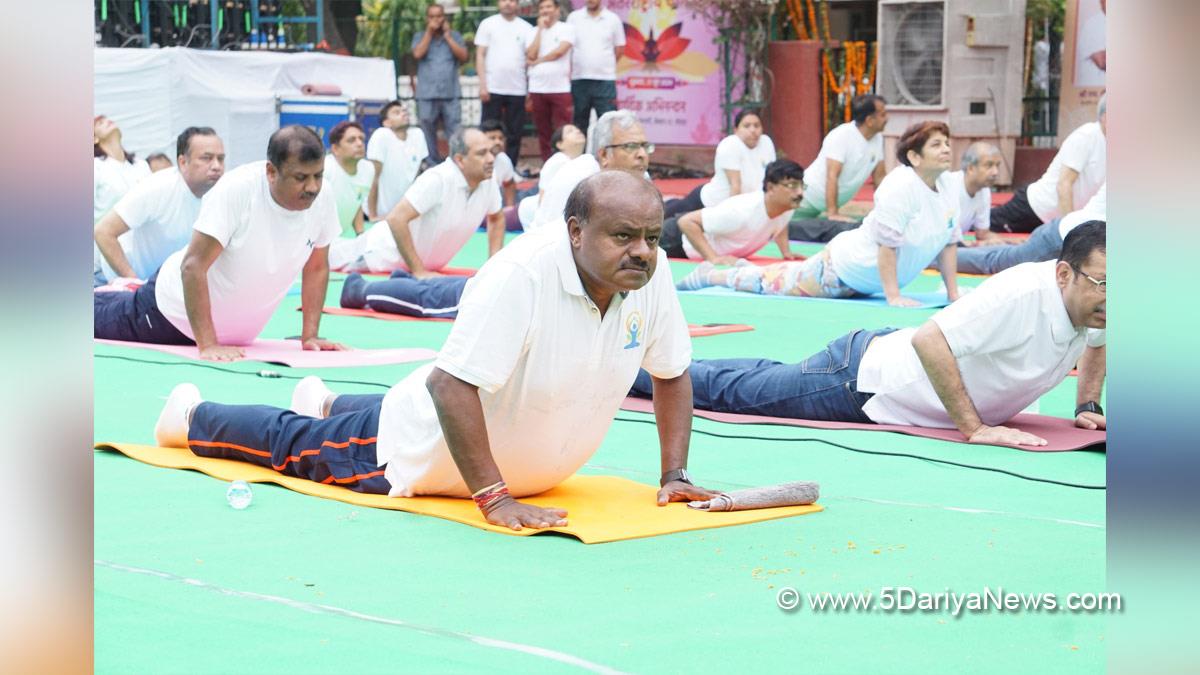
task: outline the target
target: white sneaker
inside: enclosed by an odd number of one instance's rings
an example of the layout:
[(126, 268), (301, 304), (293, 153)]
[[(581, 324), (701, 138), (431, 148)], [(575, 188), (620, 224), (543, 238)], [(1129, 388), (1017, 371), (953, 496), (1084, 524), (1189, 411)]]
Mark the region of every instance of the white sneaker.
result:
[(324, 406), (329, 397), (337, 395), (329, 389), (318, 376), (307, 376), (300, 380), (294, 389), (291, 401), (290, 409), (298, 414), (316, 418), (324, 418)]
[(188, 433), (189, 427), (188, 414), (195, 406), (203, 401), (197, 387), (191, 383), (183, 383), (176, 386), (170, 393), (157, 421), (154, 431), (155, 440), (158, 446), (163, 447), (188, 448)]

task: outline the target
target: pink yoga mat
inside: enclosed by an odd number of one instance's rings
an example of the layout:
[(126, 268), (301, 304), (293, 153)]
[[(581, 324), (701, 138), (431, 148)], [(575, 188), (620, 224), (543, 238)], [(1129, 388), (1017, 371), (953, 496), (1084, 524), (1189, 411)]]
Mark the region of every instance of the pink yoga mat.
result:
[[(367, 309), (358, 309), (327, 306), (322, 309), (325, 314), (347, 316), (354, 316), (391, 321), (424, 321), (447, 322), (453, 321), (453, 319), (437, 317), (419, 317), (375, 311)], [(753, 326), (742, 324), (725, 324), (716, 323), (703, 325), (689, 324), (689, 333), (691, 337), (698, 337), (749, 331), (754, 330)]]
[(310, 96), (313, 95), (338, 96), (342, 95), (342, 90), (338, 85), (329, 83), (311, 83), (302, 85), (301, 90), (302, 94)]
[[(343, 351), (304, 351), (298, 340), (259, 340), (245, 348), (245, 355), (242, 360), (259, 361), (293, 367), (311, 368), (363, 366), (396, 364), (433, 359), (436, 355), (435, 351), (421, 348), (373, 349), (359, 349)], [(97, 339), (96, 343), (151, 350), (196, 360), (200, 360), (196, 346), (165, 345)]]
[[(965, 438), (955, 429), (933, 429), (899, 425), (887, 425), (818, 421), (705, 411), (696, 409), (693, 415), (714, 421), (739, 424), (766, 424), (837, 430), (885, 431), (966, 444)], [(1032, 414), (1020, 414), (1006, 424), (1048, 440), (1048, 445), (1040, 447), (1024, 446), (1004, 446), (1032, 452), (1059, 452), (1083, 449), (1106, 442), (1106, 433), (1102, 431), (1091, 431), (1075, 427), (1072, 420)], [(623, 410), (634, 412), (653, 413), (653, 406), (651, 400), (631, 397), (627, 397), (622, 405)]]

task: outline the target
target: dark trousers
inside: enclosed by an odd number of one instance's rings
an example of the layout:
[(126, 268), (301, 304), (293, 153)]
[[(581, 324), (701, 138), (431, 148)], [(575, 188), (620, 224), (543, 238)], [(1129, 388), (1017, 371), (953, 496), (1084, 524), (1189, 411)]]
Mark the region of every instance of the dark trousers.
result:
[(990, 229), (995, 232), (1030, 233), (1043, 223), (1032, 209), (1027, 198), (1027, 188), (1019, 188), (1014, 194), (1011, 200), (1003, 205), (990, 209)]
[(440, 118), (447, 139), (449, 139), (459, 127), (461, 122), (461, 106), (458, 98), (441, 98), (437, 99), (418, 99), (418, 122), (426, 138), (430, 164), (440, 164), (444, 158), (439, 154), (437, 133), (437, 123)]
[(518, 161), (520, 152), (520, 145), (524, 130), (525, 120), (525, 96), (491, 94), (488, 102), (482, 103), (481, 121), (494, 120), (500, 121), (506, 137), (506, 143), (505, 152), (515, 167)]
[(291, 411), (262, 405), (227, 405), (205, 402), (195, 407), (188, 434), (189, 449), (196, 455), (236, 460), (267, 467), (285, 475), (311, 480), (319, 483), (340, 485), (361, 493), (387, 494), (390, 488), (383, 469), (377, 466), (376, 443), (383, 395), (343, 395), (336, 397), (329, 418), (319, 419), (300, 415)]
[(686, 251), (683, 247), (683, 238), (684, 236), (678, 226), (677, 218), (670, 217), (664, 220), (663, 226), (659, 242), (659, 246), (672, 258), (688, 258)]
[(582, 131), (586, 137), (590, 120), (590, 113), (594, 109), (598, 117), (609, 111), (616, 110), (616, 90), (615, 81), (603, 80), (574, 79), (571, 83), (571, 94), (573, 102), (573, 111), (574, 125)]
[(796, 241), (826, 243), (830, 241), (838, 234), (844, 231), (855, 229), (860, 226), (859, 222), (849, 222), (816, 218), (790, 221), (789, 226), (789, 239)]
[(679, 216), (705, 207), (701, 199), (701, 191), (703, 184), (695, 188), (686, 196), (680, 199), (676, 199), (666, 202), (664, 206), (664, 217), (670, 217)]
[(555, 151), (551, 143), (551, 137), (556, 129), (572, 122), (572, 96), (568, 93), (532, 93), (528, 96), (531, 98), (533, 119), (537, 133), (541, 158), (544, 163)]
[(1059, 218), (1038, 226), (1026, 241), (1015, 245), (1005, 245), (964, 247), (957, 249), (957, 270), (962, 273), (993, 274), (1025, 262), (1039, 262), (1056, 259), (1062, 250), (1062, 240), (1059, 233)]
[(195, 345), (194, 341), (181, 332), (163, 316), (156, 303), (155, 289), (158, 272), (156, 271), (143, 285), (132, 292), (122, 291), (94, 293), (94, 338), (158, 344), (181, 345)]
[[(787, 364), (764, 359), (725, 359), (692, 361), (690, 368), (695, 408), (718, 412), (764, 415), (784, 418), (863, 423), (872, 422), (862, 409), (873, 394), (859, 392), (856, 387), (858, 371), (864, 352), (872, 338), (894, 332), (892, 328), (876, 330), (856, 330), (830, 342), (825, 349), (797, 364)], [(630, 395), (648, 398), (652, 395), (652, 379), (644, 369), (638, 374)]]
[(454, 318), (468, 277), (454, 276), (437, 277), (421, 280), (414, 279), (407, 271), (396, 270), (388, 280), (366, 282), (361, 290), (351, 288), (352, 292), (343, 293), (342, 305), (358, 309), (368, 307), (375, 311), (427, 318)]

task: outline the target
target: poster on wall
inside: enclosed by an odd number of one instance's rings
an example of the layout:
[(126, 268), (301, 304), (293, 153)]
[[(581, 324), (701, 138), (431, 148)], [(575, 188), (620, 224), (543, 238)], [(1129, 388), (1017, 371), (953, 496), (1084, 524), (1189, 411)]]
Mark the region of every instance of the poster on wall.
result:
[(1076, 25), (1074, 82), (1075, 86), (1081, 88), (1104, 87), (1106, 74), (1106, 0), (1080, 0), (1078, 8), (1078, 15)]
[[(689, 11), (681, 0), (605, 0), (601, 5), (616, 14), (623, 24), (626, 43), (617, 66), (617, 106), (634, 112), (642, 123), (649, 140), (658, 144), (715, 145), (723, 138), (721, 105), (722, 75), (718, 62), (717, 32), (704, 18)], [(576, 9), (584, 8), (587, 0), (572, 0)]]

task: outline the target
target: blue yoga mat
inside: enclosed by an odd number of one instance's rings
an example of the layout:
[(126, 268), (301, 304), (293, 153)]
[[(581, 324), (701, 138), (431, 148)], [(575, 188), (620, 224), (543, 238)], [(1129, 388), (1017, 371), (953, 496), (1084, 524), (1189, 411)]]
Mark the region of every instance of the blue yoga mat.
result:
[[(778, 300), (850, 303), (860, 305), (889, 306), (885, 297), (881, 294), (864, 297), (852, 298), (818, 298), (801, 296), (779, 295), (764, 295), (739, 292), (723, 286), (719, 287), (709, 287), (695, 291), (679, 291), (683, 295), (707, 295), (727, 297), (765, 298)], [(903, 293), (903, 295), (921, 303), (916, 309), (935, 309), (944, 307), (950, 304), (944, 291), (939, 292)]]

